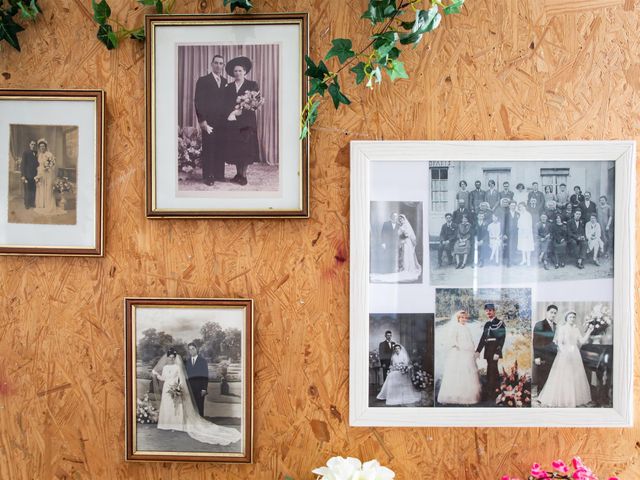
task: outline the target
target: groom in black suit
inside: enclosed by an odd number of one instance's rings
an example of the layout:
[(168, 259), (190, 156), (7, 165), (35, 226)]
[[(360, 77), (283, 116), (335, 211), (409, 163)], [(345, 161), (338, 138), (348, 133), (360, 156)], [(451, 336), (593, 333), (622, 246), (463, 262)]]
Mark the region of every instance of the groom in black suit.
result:
[(225, 62), (221, 55), (214, 55), (211, 64), (211, 72), (199, 78), (196, 83), (194, 101), (197, 118), (201, 128), (202, 136), (202, 166), (204, 183), (209, 186), (214, 185), (215, 180), (224, 181), (225, 163), (220, 147), (222, 131), (220, 131), (229, 112), (224, 112), (224, 93), (227, 81), (223, 74)]
[(506, 336), (506, 328), (504, 322), (496, 317), (495, 312), (495, 305), (492, 303), (487, 303), (484, 307), (485, 313), (489, 321), (485, 323), (480, 341), (476, 350), (476, 357), (479, 357), (481, 351), (484, 349), (484, 357), (487, 362), (487, 381), (485, 385), (484, 398), (485, 401), (494, 401), (497, 396), (497, 391), (500, 386), (500, 379), (498, 367), (498, 361), (502, 356), (502, 349), (504, 345)]
[(537, 392), (540, 393), (547, 380), (554, 360), (557, 352), (556, 347), (553, 341), (556, 328), (555, 318), (558, 312), (558, 307), (552, 304), (547, 306), (545, 318), (535, 324), (533, 335), (534, 363), (533, 368), (533, 383), (537, 385)]
[(197, 406), (200, 416), (204, 417), (204, 400), (207, 393), (209, 378), (208, 365), (206, 359), (198, 354), (198, 348), (193, 342), (188, 345), (189, 355), (185, 362), (186, 370), (189, 384)]
[(21, 174), (21, 178), (24, 183), (24, 204), (26, 209), (35, 208), (35, 203), (36, 183), (35, 178), (37, 175), (38, 163), (36, 142), (32, 139), (29, 143), (29, 149), (24, 151), (22, 155), (22, 160), (20, 166)]
[(388, 330), (385, 333), (385, 340), (379, 343), (379, 355), (380, 363), (382, 367), (383, 371), (383, 381), (386, 380), (388, 372), (390, 365), (391, 359), (396, 343), (392, 341), (392, 332)]

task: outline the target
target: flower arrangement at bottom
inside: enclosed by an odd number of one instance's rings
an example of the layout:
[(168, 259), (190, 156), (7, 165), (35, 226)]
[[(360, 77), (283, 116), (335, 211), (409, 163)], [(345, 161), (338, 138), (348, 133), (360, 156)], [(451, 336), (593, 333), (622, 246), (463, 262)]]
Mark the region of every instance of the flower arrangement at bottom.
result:
[[(328, 460), (326, 466), (316, 468), (311, 472), (317, 475), (319, 480), (352, 480), (356, 479), (371, 480), (391, 480), (395, 478), (395, 473), (387, 467), (381, 466), (377, 460), (373, 460), (363, 463), (359, 459), (351, 457), (344, 458), (339, 455)], [(286, 477), (290, 480), (292, 478)]]
[(433, 385), (433, 376), (422, 369), (421, 365), (414, 361), (411, 378), (412, 383), (417, 390), (426, 390), (429, 386)]
[(379, 353), (376, 351), (370, 351), (369, 354), (369, 367), (372, 368), (379, 367), (380, 365)]
[(62, 178), (57, 178), (53, 186), (53, 190), (56, 192), (60, 193), (64, 193), (73, 191), (73, 183), (69, 181), (68, 177), (60, 177)]
[[(552, 470), (546, 470), (538, 463), (533, 463), (527, 480), (563, 479), (570, 480), (598, 480), (598, 478), (589, 467), (586, 466), (579, 457), (574, 457), (569, 466), (563, 460), (556, 460), (551, 462), (552, 466)], [(520, 480), (520, 478), (503, 475), (500, 480)], [(606, 480), (620, 480), (618, 477), (610, 476)]]
[(159, 413), (155, 407), (150, 402), (148, 394), (145, 394), (142, 399), (137, 399), (137, 404), (136, 413), (137, 423), (146, 424), (154, 424), (158, 422), (158, 417)]
[(526, 374), (520, 375), (518, 371), (518, 363), (516, 361), (508, 374), (504, 369), (501, 375), (501, 382), (496, 399), (496, 405), (507, 407), (526, 407), (531, 405), (531, 378)]
[(198, 133), (197, 129), (192, 129), (185, 128), (179, 129), (178, 138), (178, 166), (179, 172), (190, 174), (197, 168), (201, 167), (202, 141)]

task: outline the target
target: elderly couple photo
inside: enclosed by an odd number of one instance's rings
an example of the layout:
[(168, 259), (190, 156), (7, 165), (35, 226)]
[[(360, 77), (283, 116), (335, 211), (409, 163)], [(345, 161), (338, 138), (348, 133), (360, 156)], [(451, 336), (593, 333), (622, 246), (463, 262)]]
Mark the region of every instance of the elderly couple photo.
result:
[(278, 160), (278, 85), (279, 45), (189, 45), (178, 47), (179, 76), (178, 81), (178, 153), (179, 191), (277, 191), (279, 187)]

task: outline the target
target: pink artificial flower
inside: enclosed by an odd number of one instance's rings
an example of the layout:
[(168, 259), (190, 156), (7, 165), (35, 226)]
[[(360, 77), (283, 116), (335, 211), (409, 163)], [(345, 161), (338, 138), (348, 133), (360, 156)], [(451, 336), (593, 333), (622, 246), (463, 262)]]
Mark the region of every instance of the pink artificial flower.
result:
[(572, 460), (572, 462), (573, 468), (577, 470), (578, 469), (584, 467), (584, 465), (581, 460), (580, 457), (574, 457)]
[(561, 473), (568, 473), (569, 470), (565, 463), (561, 460), (556, 460), (552, 462), (552, 464), (553, 468), (557, 471)]
[(533, 478), (541, 480), (549, 479), (550, 478), (547, 472), (543, 470), (542, 469), (540, 464), (536, 463), (534, 463), (531, 468), (530, 473)]

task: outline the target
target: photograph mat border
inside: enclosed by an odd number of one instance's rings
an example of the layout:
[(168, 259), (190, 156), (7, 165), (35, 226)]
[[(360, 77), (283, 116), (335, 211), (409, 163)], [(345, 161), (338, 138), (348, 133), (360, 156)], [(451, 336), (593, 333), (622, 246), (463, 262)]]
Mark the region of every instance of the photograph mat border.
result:
[[(125, 461), (138, 462), (142, 461), (201, 462), (208, 458), (213, 463), (253, 463), (254, 422), (253, 417), (253, 398), (254, 304), (252, 299), (242, 298), (186, 298), (124, 297), (125, 336), (125, 354), (124, 358), (125, 380)], [(218, 452), (179, 452), (145, 451), (137, 454), (137, 424), (134, 413), (136, 407), (137, 391), (137, 376), (135, 359), (136, 347), (136, 310), (140, 308), (163, 308), (244, 309), (244, 317), (243, 346), (245, 350), (243, 354), (243, 370), (246, 381), (243, 390), (243, 410), (244, 416), (242, 420), (243, 436), (243, 452), (238, 453)]]
[(155, 107), (156, 93), (156, 67), (155, 62), (156, 28), (160, 26), (193, 26), (274, 25), (299, 25), (300, 59), (300, 112), (305, 104), (309, 85), (304, 73), (305, 57), (309, 51), (309, 18), (307, 12), (286, 12), (263, 14), (203, 14), (145, 15), (145, 28), (147, 32), (145, 58), (145, 113), (146, 117), (145, 136), (146, 147), (145, 190), (145, 217), (158, 219), (177, 218), (291, 218), (309, 219), (310, 215), (310, 143), (308, 138), (299, 141), (299, 158), (297, 176), (299, 178), (298, 209), (276, 209), (272, 208), (260, 210), (241, 209), (213, 210), (209, 208), (194, 209), (157, 208), (156, 143), (156, 111)]
[(9, 244), (0, 246), (0, 255), (13, 256), (17, 255), (38, 256), (52, 256), (103, 257), (105, 241), (104, 216), (104, 188), (106, 143), (105, 138), (105, 110), (106, 92), (101, 89), (66, 89), (62, 90), (46, 89), (31, 90), (15, 89), (0, 89), (0, 101), (14, 101), (18, 100), (35, 101), (66, 101), (89, 102), (94, 103), (95, 119), (93, 126), (93, 145), (95, 168), (94, 246), (40, 246)]
[(615, 161), (615, 225), (614, 287), (615, 295), (613, 301), (616, 324), (614, 335), (613, 408), (546, 408), (506, 409), (436, 407), (432, 409), (387, 407), (383, 409), (368, 406), (368, 321), (369, 313), (369, 255), (350, 255), (350, 332), (350, 426), (469, 426), (486, 427), (509, 426), (536, 427), (630, 427), (633, 423), (633, 367), (635, 239), (634, 235), (635, 211), (635, 199), (632, 195), (635, 179), (636, 145), (633, 141), (380, 141), (352, 141), (350, 147), (351, 189), (351, 219), (350, 246), (369, 253), (370, 166), (373, 161), (394, 161), (425, 162), (441, 160), (450, 161), (540, 161), (549, 160), (580, 161)]

